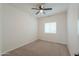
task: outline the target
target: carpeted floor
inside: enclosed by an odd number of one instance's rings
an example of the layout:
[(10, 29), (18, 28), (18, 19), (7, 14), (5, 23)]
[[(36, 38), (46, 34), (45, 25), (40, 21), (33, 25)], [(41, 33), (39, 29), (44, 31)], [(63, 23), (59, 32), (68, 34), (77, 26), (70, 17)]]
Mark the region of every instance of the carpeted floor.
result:
[(12, 51), (8, 52), (2, 56), (69, 56), (70, 55), (66, 46), (66, 45), (55, 43), (50, 42), (41, 40), (38, 40), (29, 44), (16, 49)]

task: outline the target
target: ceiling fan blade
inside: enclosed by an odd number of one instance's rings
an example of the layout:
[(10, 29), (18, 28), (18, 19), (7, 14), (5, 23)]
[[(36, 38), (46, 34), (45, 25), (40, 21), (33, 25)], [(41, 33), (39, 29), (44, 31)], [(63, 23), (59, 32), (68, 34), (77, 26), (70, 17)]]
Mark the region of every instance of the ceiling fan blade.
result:
[(47, 14), (44, 12), (43, 10), (43, 14)]
[(31, 9), (38, 10), (40, 9), (34, 8)]
[(35, 13), (37, 14), (36, 15), (40, 13), (40, 11), (39, 11)]
[(52, 10), (52, 8), (45, 8), (42, 10)]

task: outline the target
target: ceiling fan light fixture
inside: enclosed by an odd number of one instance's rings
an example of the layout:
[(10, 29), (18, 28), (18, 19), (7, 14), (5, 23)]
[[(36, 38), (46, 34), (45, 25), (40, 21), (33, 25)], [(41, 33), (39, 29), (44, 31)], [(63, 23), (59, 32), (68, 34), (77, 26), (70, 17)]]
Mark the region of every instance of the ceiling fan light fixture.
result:
[(43, 10), (40, 10), (40, 13), (43, 13)]
[(45, 14), (45, 12), (43, 11), (47, 10), (45, 11), (50, 10), (52, 10), (52, 8), (45, 8), (44, 5), (40, 5), (36, 8), (32, 8), (32, 9), (37, 10), (39, 10), (35, 13), (36, 15), (40, 13), (42, 14)]

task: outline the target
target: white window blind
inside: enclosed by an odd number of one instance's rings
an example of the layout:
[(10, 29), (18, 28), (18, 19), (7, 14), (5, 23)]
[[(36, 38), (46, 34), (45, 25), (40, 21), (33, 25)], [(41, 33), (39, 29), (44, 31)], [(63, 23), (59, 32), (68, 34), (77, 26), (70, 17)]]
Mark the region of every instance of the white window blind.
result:
[(44, 27), (45, 25), (44, 29), (44, 32), (47, 33), (56, 33), (56, 22), (51, 22), (53, 23), (45, 23)]

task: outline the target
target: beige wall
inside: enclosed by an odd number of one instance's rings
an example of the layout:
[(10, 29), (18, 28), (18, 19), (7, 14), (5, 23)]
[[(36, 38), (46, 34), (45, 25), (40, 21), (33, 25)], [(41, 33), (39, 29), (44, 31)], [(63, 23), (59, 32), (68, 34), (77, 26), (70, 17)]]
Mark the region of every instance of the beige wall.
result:
[[(78, 35), (78, 46), (79, 44), (79, 11), (78, 12), (78, 23), (77, 27)], [(79, 9), (79, 8), (78, 6), (78, 11)], [(78, 49), (78, 54), (79, 52), (79, 51)], [(79, 49), (79, 47), (77, 48)]]
[[(52, 16), (40, 18), (38, 20), (38, 38), (40, 39), (49, 41), (54, 42), (66, 44), (67, 42), (67, 37), (66, 36), (67, 32), (66, 28), (67, 30), (66, 25), (66, 12), (61, 12), (63, 13), (56, 14)], [(57, 33), (55, 34), (45, 34), (44, 31), (44, 23), (48, 23), (49, 22), (56, 22), (57, 24)]]
[(0, 56), (1, 54), (1, 47), (2, 35), (2, 18), (1, 20), (2, 14), (2, 7), (0, 3)]
[(3, 33), (2, 48), (2, 53), (4, 53), (8, 51), (12, 50), (21, 46), (29, 43), (37, 39), (37, 19), (33, 17), (33, 16), (28, 13), (28, 9), (26, 13), (21, 11), (21, 10), (18, 9), (13, 7), (14, 6), (12, 6), (5, 4), (3, 6), (3, 24), (2, 22), (3, 28)]
[(68, 25), (67, 23), (68, 29), (67, 27), (68, 31), (68, 47), (71, 55), (74, 55), (75, 53), (79, 53), (79, 39), (76, 37), (78, 37), (77, 34), (78, 36), (77, 31), (77, 25), (78, 17), (79, 17), (78, 13), (79, 9), (78, 11), (78, 6), (74, 4), (75, 5), (70, 5), (67, 16), (69, 17), (67, 17), (67, 21)]

